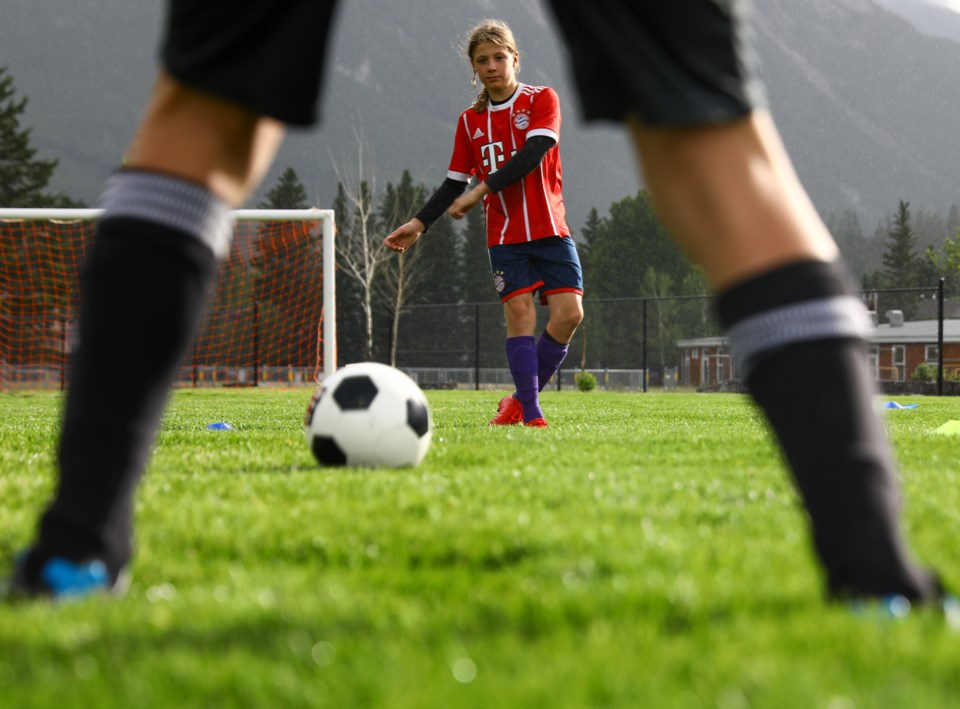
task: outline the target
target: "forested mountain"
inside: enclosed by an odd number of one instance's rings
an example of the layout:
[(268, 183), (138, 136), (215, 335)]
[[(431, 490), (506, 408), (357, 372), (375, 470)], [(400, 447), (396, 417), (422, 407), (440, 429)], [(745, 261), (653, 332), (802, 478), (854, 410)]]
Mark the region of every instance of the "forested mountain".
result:
[[(895, 0), (764, 0), (755, 2), (758, 46), (774, 114), (817, 207), (826, 215), (854, 209), (868, 232), (904, 198), (916, 209), (945, 213), (960, 197), (960, 146), (955, 135), (960, 109), (960, 42), (933, 36), (885, 7)], [(444, 178), (455, 117), (471, 100), (470, 74), (460, 55), (463, 34), (475, 20), (488, 16), (501, 16), (513, 25), (522, 48), (522, 81), (557, 87), (566, 113), (562, 143), (571, 226), (578, 231), (592, 206), (605, 215), (611, 203), (636, 193), (639, 183), (619, 129), (582, 126), (553, 22), (538, 0), (490, 0), (468, 4), (434, 0), (412, 3), (345, 0), (340, 11), (320, 130), (291, 135), (264, 190), (289, 166), (302, 177), (311, 201), (328, 206), (336, 195), (337, 173), (356, 169), (359, 142), (380, 182), (396, 181), (405, 168), (417, 180), (433, 186)], [(115, 166), (132, 134), (153, 73), (160, 4), (105, 0), (93, 3), (70, 0), (35, 0), (5, 4), (0, 29), (0, 63), (9, 67), (19, 93), (30, 98), (25, 118), (41, 157), (60, 159), (51, 189), (93, 204), (105, 175)], [(960, 15), (916, 1), (900, 0), (899, 8), (923, 9), (946, 28)]]

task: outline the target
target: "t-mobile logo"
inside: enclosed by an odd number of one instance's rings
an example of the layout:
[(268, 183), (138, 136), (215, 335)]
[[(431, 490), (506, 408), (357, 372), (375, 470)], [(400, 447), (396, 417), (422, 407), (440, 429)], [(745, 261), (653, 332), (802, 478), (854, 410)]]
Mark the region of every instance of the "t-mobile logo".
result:
[(498, 171), (499, 167), (505, 160), (502, 141), (498, 141), (482, 145), (480, 148), (483, 166), (489, 169), (489, 173), (492, 174)]

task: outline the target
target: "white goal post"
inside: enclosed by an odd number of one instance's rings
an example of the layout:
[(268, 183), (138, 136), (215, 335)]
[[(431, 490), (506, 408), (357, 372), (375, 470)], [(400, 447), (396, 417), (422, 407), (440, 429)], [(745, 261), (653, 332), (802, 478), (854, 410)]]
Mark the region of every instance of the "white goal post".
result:
[[(286, 210), (243, 209), (232, 212), (238, 222), (261, 222), (266, 223), (295, 221), (308, 222), (320, 222), (322, 226), (321, 246), (322, 270), (322, 377), (330, 376), (337, 368), (336, 298), (335, 277), (335, 219), (333, 209)], [(34, 222), (54, 222), (93, 221), (104, 212), (100, 209), (44, 208), (0, 208), (0, 223), (17, 221)]]

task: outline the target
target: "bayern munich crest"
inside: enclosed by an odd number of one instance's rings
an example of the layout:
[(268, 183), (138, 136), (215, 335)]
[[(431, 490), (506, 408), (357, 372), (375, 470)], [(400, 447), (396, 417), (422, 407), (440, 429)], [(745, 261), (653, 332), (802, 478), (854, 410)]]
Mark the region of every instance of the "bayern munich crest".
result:
[(498, 271), (493, 274), (493, 279), (494, 285), (498, 293), (502, 293), (505, 287), (505, 282), (502, 271)]
[(514, 116), (513, 122), (516, 129), (521, 130), (526, 130), (530, 123), (530, 116), (528, 112), (524, 111), (518, 111)]

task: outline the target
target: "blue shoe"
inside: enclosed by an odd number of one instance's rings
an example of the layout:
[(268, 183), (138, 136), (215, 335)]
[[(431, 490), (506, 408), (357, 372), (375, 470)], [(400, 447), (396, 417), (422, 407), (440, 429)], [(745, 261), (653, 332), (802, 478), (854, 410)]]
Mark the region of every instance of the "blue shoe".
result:
[(869, 599), (855, 599), (850, 602), (850, 606), (854, 614), (887, 619), (899, 619), (907, 617), (912, 609), (911, 601), (902, 595), (891, 594)]
[(942, 600), (942, 607), (945, 620), (949, 629), (955, 632), (960, 632), (960, 598), (952, 595), (945, 595)]
[[(850, 607), (854, 614), (877, 619), (890, 620), (900, 620), (910, 616), (914, 606), (909, 599), (901, 595), (887, 595), (872, 599), (858, 599), (850, 602)], [(941, 612), (949, 629), (955, 632), (960, 632), (960, 598), (949, 594), (945, 594), (934, 602), (928, 602), (918, 606), (920, 608), (929, 608)]]
[(104, 562), (97, 559), (77, 563), (58, 557), (50, 558), (42, 567), (38, 579), (34, 581), (27, 580), (25, 573), (25, 554), (14, 561), (14, 572), (0, 595), (12, 599), (45, 597), (57, 601), (85, 597), (95, 593), (105, 592), (121, 594), (126, 590), (127, 578), (125, 573), (120, 573), (116, 579), (112, 579)]

